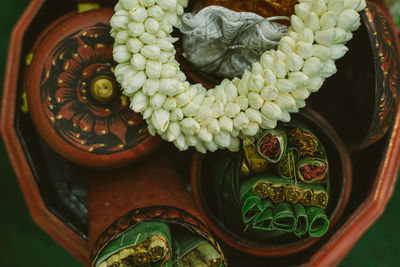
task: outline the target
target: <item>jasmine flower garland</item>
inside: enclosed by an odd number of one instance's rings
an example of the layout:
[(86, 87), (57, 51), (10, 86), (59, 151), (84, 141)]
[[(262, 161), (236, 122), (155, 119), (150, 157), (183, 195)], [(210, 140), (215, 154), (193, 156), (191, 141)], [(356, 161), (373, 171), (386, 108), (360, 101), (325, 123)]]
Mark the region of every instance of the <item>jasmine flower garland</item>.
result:
[(120, 0), (115, 7), (115, 13), (111, 20), (111, 34), (115, 39), (114, 60), (119, 63), (115, 70), (116, 79), (121, 84), (124, 94), (131, 98), (131, 108), (136, 112), (141, 113), (148, 124), (149, 132), (153, 135), (158, 134), (164, 139), (173, 143), (182, 151), (193, 145), (199, 152), (214, 151), (220, 148), (226, 148), (232, 151), (240, 150), (240, 138), (256, 135), (260, 129), (274, 129), (278, 121), (290, 122), (290, 114), (305, 106), (305, 100), (311, 93), (319, 90), (325, 79), (336, 73), (335, 61), (343, 56), (349, 50), (345, 45), (352, 37), (352, 32), (361, 26), (359, 12), (366, 7), (365, 0), (300, 0), (295, 9), (287, 35), (281, 38), (277, 49), (264, 52), (259, 61), (252, 65), (252, 70), (244, 73), (241, 79), (223, 80), (221, 84), (212, 89), (208, 90), (200, 84), (189, 84), (175, 59), (175, 50), (173, 44), (177, 39), (170, 35), (174, 27), (180, 28), (180, 16), (187, 5), (188, 0)]

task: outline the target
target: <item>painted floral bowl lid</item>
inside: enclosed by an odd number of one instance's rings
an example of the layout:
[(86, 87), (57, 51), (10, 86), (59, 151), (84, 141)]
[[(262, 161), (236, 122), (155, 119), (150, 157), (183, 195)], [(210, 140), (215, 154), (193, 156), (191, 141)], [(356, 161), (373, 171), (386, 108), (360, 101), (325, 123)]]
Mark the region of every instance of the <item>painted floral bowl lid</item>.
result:
[(83, 165), (97, 167), (111, 167), (134, 161), (144, 156), (156, 148), (161, 139), (149, 135), (146, 124), (141, 117), (130, 109), (130, 102), (128, 98), (122, 95), (113, 73), (116, 64), (112, 58), (113, 40), (109, 34), (110, 30), (109, 21), (114, 11), (106, 9), (99, 9), (70, 16), (66, 19), (60, 19), (50, 26), (38, 41), (32, 54), (32, 60), (26, 75), (26, 86), (29, 109), (33, 121), (40, 134), (53, 149), (67, 159)]

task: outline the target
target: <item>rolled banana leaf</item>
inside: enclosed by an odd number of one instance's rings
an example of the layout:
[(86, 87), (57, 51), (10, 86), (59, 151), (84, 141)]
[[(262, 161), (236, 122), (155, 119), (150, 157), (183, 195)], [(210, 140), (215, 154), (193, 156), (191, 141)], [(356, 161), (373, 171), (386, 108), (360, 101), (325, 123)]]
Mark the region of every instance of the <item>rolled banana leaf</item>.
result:
[(297, 167), (297, 175), (301, 181), (302, 180), (305, 183), (309, 184), (320, 183), (325, 183), (327, 179), (328, 175), (328, 169), (329, 171), (327, 159), (322, 158), (314, 157), (312, 158), (306, 158), (299, 160)]
[(172, 266), (172, 262), (170, 258), (171, 252), (170, 246), (171, 242), (171, 234), (168, 224), (161, 222), (142, 222), (132, 229), (115, 240), (103, 250), (98, 259), (95, 266), (159, 266), (163, 263), (164, 267)]
[(281, 161), (276, 165), (278, 174), (283, 178), (293, 178), (296, 174), (296, 170), (297, 162), (299, 159), (299, 151), (295, 148), (288, 148), (285, 155)]
[(294, 230), (294, 234), (297, 236), (301, 236), (307, 233), (308, 229), (308, 217), (305, 208), (300, 203), (296, 203), (298, 204), (293, 205), (293, 210), (295, 218), (295, 224), (296, 226)]
[(285, 202), (281, 202), (276, 205), (274, 210), (273, 211), (273, 226), (274, 230), (276, 230), (286, 232), (293, 232), (296, 226), (296, 222), (294, 214), (292, 209), (289, 203)]
[(209, 267), (219, 267), (223, 266), (223, 261), (221, 256), (213, 246), (207, 241), (203, 239), (197, 235), (185, 229), (181, 228), (174, 231), (173, 248), (173, 267), (181, 267), (185, 266), (190, 267), (203, 267), (201, 266)]
[(306, 210), (308, 217), (309, 221), (308, 230), (310, 236), (313, 237), (319, 237), (323, 235), (328, 231), (329, 227), (329, 221), (324, 211), (324, 210), (319, 207), (307, 207)]
[(299, 152), (301, 158), (304, 157), (323, 156), (321, 155), (325, 154), (323, 148), (318, 139), (308, 128), (300, 123), (291, 123), (287, 131), (288, 146), (292, 148), (296, 148)]
[(256, 174), (264, 172), (267, 168), (268, 167), (268, 163), (264, 157), (260, 156), (261, 155), (257, 152), (256, 147), (254, 143), (251, 139), (252, 138), (245, 138), (242, 145), (244, 154), (244, 158), (242, 162), (241, 171), (241, 175), (244, 176), (248, 176), (252, 174)]
[(269, 231), (274, 229), (273, 224), (273, 207), (274, 209), (273, 203), (269, 200), (263, 200), (262, 202), (263, 210), (254, 218), (253, 223), (252, 225), (253, 229), (264, 231)]
[(284, 156), (286, 151), (287, 143), (287, 139), (286, 135), (284, 131), (280, 129), (269, 129), (271, 130), (266, 130), (261, 133), (260, 137), (257, 138), (256, 148), (258, 153), (269, 162), (276, 163), (280, 161)]

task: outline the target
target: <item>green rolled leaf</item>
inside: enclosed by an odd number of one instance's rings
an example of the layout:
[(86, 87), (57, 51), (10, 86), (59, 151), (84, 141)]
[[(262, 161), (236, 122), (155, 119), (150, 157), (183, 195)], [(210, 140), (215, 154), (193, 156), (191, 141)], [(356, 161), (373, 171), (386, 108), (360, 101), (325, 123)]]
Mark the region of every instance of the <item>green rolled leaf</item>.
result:
[(265, 208), (262, 202), (260, 197), (255, 194), (251, 192), (248, 192), (242, 196), (242, 213), (243, 223), (248, 224), (254, 220)]
[(260, 137), (257, 138), (256, 148), (258, 153), (269, 162), (274, 163), (279, 162), (284, 156), (286, 151), (287, 143), (287, 137), (284, 131), (280, 129), (269, 129), (271, 130), (266, 130), (261, 133)]
[(325, 182), (328, 175), (328, 163), (326, 159), (322, 158), (312, 157), (314, 158), (306, 158), (299, 160), (297, 168), (297, 174), (300, 179), (305, 183), (309, 184), (314, 183), (321, 183)]
[(304, 207), (299, 203), (298, 203), (293, 206), (293, 208), (295, 219), (296, 225), (294, 230), (294, 234), (297, 236), (301, 236), (307, 233), (308, 229), (308, 217)]
[(276, 168), (279, 175), (283, 178), (291, 178), (295, 176), (296, 174), (296, 170), (297, 162), (299, 158), (299, 153), (297, 149), (295, 148), (288, 148), (285, 155), (282, 160), (278, 163)]
[(308, 231), (310, 236), (313, 237), (319, 237), (323, 235), (328, 231), (329, 227), (329, 221), (323, 209), (319, 207), (307, 207), (306, 210), (308, 216), (309, 222), (309, 226)]
[(258, 215), (254, 220), (252, 225), (254, 229), (258, 230), (265, 231), (273, 230), (273, 203), (269, 200), (263, 200), (262, 203), (264, 210), (258, 214)]
[(276, 230), (286, 232), (293, 232), (295, 227), (295, 217), (293, 213), (292, 209), (289, 203), (285, 202), (281, 202), (276, 205), (274, 210), (273, 211), (274, 216), (273, 217), (273, 224), (274, 230)]

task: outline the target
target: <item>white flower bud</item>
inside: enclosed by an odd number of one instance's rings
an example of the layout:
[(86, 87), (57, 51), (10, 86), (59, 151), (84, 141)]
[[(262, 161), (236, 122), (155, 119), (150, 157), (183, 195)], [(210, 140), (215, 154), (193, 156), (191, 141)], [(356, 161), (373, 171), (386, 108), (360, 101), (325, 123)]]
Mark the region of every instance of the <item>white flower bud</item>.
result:
[(217, 145), (221, 148), (227, 148), (230, 144), (230, 140), (231, 138), (229, 133), (224, 131), (220, 131), (220, 132), (214, 135), (214, 140)]
[(144, 22), (144, 21), (147, 17), (148, 16), (146, 8), (142, 7), (135, 7), (129, 11), (129, 18), (137, 22)]
[(192, 102), (194, 102), (202, 106), (202, 104), (205, 98), (205, 94), (203, 92), (199, 91), (199, 94), (195, 96), (194, 97), (192, 100)]
[(288, 36), (285, 36), (280, 39), (280, 41), (278, 47), (279, 50), (286, 54), (288, 54), (292, 53), (295, 47), (295, 42), (292, 38)]
[(110, 25), (115, 29), (124, 29), (126, 28), (128, 23), (129, 23), (129, 19), (127, 14), (121, 15), (117, 15), (117, 13), (113, 15), (110, 21)]
[(198, 136), (199, 139), (204, 142), (208, 142), (212, 141), (213, 136), (212, 135), (208, 130), (207, 127), (202, 126), (201, 128), (200, 126), (200, 130), (197, 136)]
[(311, 5), (304, 3), (299, 4), (295, 5), (295, 14), (300, 17), (303, 21), (305, 21), (309, 14), (311, 9)]
[(220, 127), (222, 131), (231, 132), (233, 129), (233, 123), (232, 119), (231, 119), (226, 116), (223, 116), (219, 118), (219, 121)]
[(181, 132), (180, 126), (178, 122), (170, 122), (168, 129), (166, 133), (167, 139), (167, 141), (171, 142), (175, 140)]
[(160, 62), (159, 61), (147, 60), (146, 65), (146, 74), (149, 79), (159, 79), (161, 75), (162, 66)]
[(182, 109), (184, 116), (189, 117), (194, 117), (197, 113), (198, 108), (199, 110), (199, 104), (196, 103), (191, 101), (192, 102), (190, 102), (182, 108)]
[(262, 107), (261, 111), (263, 115), (272, 120), (276, 120), (280, 119), (281, 114), (281, 110), (279, 106), (276, 104), (272, 102), (268, 101), (266, 101)]
[(173, 51), (174, 49), (173, 43), (172, 45), (166, 38), (162, 38), (157, 40), (157, 43), (161, 50), (168, 51)]
[(279, 50), (272, 50), (273, 54), (273, 57), (275, 62), (280, 60), (284, 62), (286, 61), (287, 55), (281, 51)]
[(164, 94), (158, 93), (156, 94), (150, 98), (150, 106), (155, 110), (160, 109), (163, 105), (163, 104), (167, 97)]
[(117, 45), (119, 46), (115, 46), (113, 50), (113, 56), (114, 60), (118, 63), (123, 63), (128, 62), (131, 57), (131, 53), (130, 53), (125, 45)]
[(308, 98), (310, 94), (310, 92), (304, 87), (297, 87), (296, 89), (291, 92), (291, 94), (295, 99), (295, 100), (299, 99), (303, 100)]
[(150, 17), (152, 17), (159, 21), (160, 20), (161, 20), (164, 15), (164, 11), (162, 9), (159, 5), (155, 5), (147, 9), (148, 15)]
[(317, 75), (322, 67), (322, 65), (321, 60), (315, 57), (313, 57), (308, 59), (307, 59), (304, 64), (302, 70), (304, 73), (310, 77)]
[[(248, 93), (248, 81), (250, 77), (251, 73), (247, 70), (246, 69), (238, 85), (238, 89), (239, 95), (244, 95), (245, 97)], [(223, 103), (225, 104), (224, 101)]]
[(144, 26), (143, 23), (135, 22), (130, 22), (127, 27), (128, 32), (131, 36), (135, 37), (139, 36), (145, 32)]
[(308, 81), (309, 78), (308, 77), (305, 73), (301, 72), (290, 72), (288, 76), (288, 80), (290, 81), (297, 86), (301, 86), (305, 85)]
[(159, 109), (154, 111), (151, 120), (153, 125), (160, 134), (161, 131), (161, 133), (165, 132), (168, 128), (169, 124), (170, 113), (167, 111), (163, 109)]
[(321, 15), (326, 12), (327, 8), (326, 4), (324, 0), (315, 0), (312, 5), (312, 9), (316, 14), (320, 16)]
[(154, 127), (151, 123), (151, 121), (149, 118), (147, 121), (148, 129), (148, 131), (151, 136), (155, 136), (157, 133), (156, 129)]
[(187, 104), (190, 100), (190, 98), (187, 93), (183, 92), (184, 93), (178, 94), (179, 95), (175, 96), (176, 102), (178, 107), (181, 107)]
[(255, 109), (260, 109), (262, 106), (264, 101), (263, 100), (259, 94), (255, 93), (249, 93), (248, 96), (248, 101), (250, 106)]
[(239, 106), (241, 110), (245, 110), (247, 109), (249, 104), (248, 105), (248, 100), (246, 96), (241, 95), (241, 96), (236, 97), (234, 103), (235, 103)]
[(209, 141), (211, 142), (205, 142), (204, 145), (208, 151), (213, 152), (214, 152), (219, 149), (218, 148), (217, 144), (213, 141)]
[[(115, 41), (118, 44), (123, 44), (127, 42), (129, 38), (129, 34), (127, 30), (121, 30), (116, 34)], [(129, 48), (128, 49), (129, 51)]]
[(274, 103), (281, 107), (281, 110), (286, 109), (291, 109), (296, 107), (295, 99), (294, 99), (290, 93), (279, 93), (277, 97), (274, 99)]
[(322, 77), (317, 76), (312, 78), (311, 78), (308, 83), (306, 87), (310, 92), (316, 92), (322, 87), (324, 80)]
[(320, 26), (319, 23), (319, 19), (318, 15), (311, 11), (307, 17), (307, 18), (304, 22), (304, 26), (308, 28), (309, 28), (315, 32), (315, 31), (319, 30)]
[(193, 135), (197, 134), (200, 130), (200, 124), (193, 118), (184, 118), (181, 122), (181, 129), (184, 134), (189, 135)]
[(120, 2), (125, 9), (128, 10), (129, 10), (138, 6), (139, 2), (138, 0), (120, 0)]
[(238, 152), (240, 149), (240, 142), (239, 138), (234, 138), (236, 137), (231, 136), (230, 141), (230, 145), (228, 146), (228, 150), (229, 150), (233, 152)]
[(344, 45), (338, 44), (334, 44), (330, 46), (331, 52), (331, 57), (334, 61), (335, 60), (342, 58), (345, 55), (349, 48)]
[(336, 23), (336, 19), (337, 15), (332, 11), (328, 11), (321, 16), (320, 21), (320, 28), (323, 30), (335, 27)]
[(328, 45), (332, 44), (334, 42), (336, 35), (336, 33), (334, 29), (327, 29), (329, 30), (317, 31), (315, 34), (315, 41), (319, 43), (319, 44)]
[(127, 72), (130, 71), (134, 72), (131, 68), (130, 64), (126, 63), (122, 63), (124, 64), (118, 64), (115, 69), (114, 71), (114, 75), (115, 75), (118, 82), (121, 83), (122, 83), (122, 79), (126, 80), (125, 79), (124, 77)]
[(331, 55), (331, 51), (328, 47), (316, 44), (314, 45), (313, 46), (313, 56), (318, 58), (322, 60), (324, 60), (328, 59)]
[(237, 114), (233, 120), (233, 123), (234, 127), (240, 130), (248, 126), (249, 122), (249, 118), (246, 116), (244, 112), (239, 112), (241, 113)]
[(289, 112), (286, 110), (282, 109), (282, 111), (280, 121), (285, 122), (289, 122), (291, 119)]
[(167, 63), (162, 65), (161, 78), (171, 78), (175, 76), (178, 72), (179, 68), (180, 67), (175, 64), (171, 63)]
[(225, 113), (228, 117), (232, 118), (237, 115), (240, 111), (240, 106), (234, 103), (228, 103), (225, 107)]
[(361, 0), (360, 5), (355, 9), (358, 13), (359, 12), (365, 9), (367, 5), (365, 0)]
[(114, 7), (114, 11), (122, 10), (124, 8), (120, 2), (118, 2)]
[(147, 79), (144, 84), (143, 87), (143, 92), (149, 96), (153, 96), (158, 90), (159, 86), (159, 80), (157, 79)]
[(257, 93), (261, 91), (261, 90), (264, 86), (264, 79), (262, 75), (260, 74), (254, 75), (256, 74), (252, 74), (248, 82), (248, 87), (250, 91), (255, 92)]
[(231, 133), (230, 131), (231, 136), (234, 137), (238, 137), (240, 133), (240, 131), (238, 129), (234, 128), (233, 129)]
[(160, 24), (160, 26), (161, 30), (165, 31), (167, 33), (171, 33), (173, 31), (173, 27), (170, 22), (169, 22), (165, 16), (161, 19)]
[(166, 63), (170, 62), (174, 60), (174, 57), (175, 51), (171, 52), (163, 52), (165, 51), (161, 52), (161, 56), (159, 60), (162, 63)]
[(268, 51), (263, 53), (260, 60), (264, 69), (271, 69), (274, 64), (274, 60), (272, 56), (268, 53)]
[(258, 74), (262, 74), (264, 70), (262, 65), (260, 65), (262, 64), (258, 62), (254, 62), (253, 64), (252, 62), (252, 67), (251, 71), (252, 73), (257, 75)]
[(184, 115), (182, 109), (178, 108), (175, 108), (175, 109), (171, 111), (170, 120), (173, 121), (181, 121), (184, 117)]
[(159, 0), (158, 3), (163, 10), (171, 10), (171, 11), (175, 9), (177, 4), (176, 0)]
[(195, 149), (199, 152), (203, 154), (206, 154), (207, 152), (206, 148), (205, 147), (202, 143), (198, 141), (195, 146)]
[(298, 35), (299, 41), (301, 41), (307, 43), (314, 43), (314, 33), (310, 28), (306, 28)]
[(271, 129), (275, 128), (277, 124), (277, 120), (271, 119), (264, 115), (262, 117), (262, 122), (260, 126), (264, 129)]
[(296, 85), (291, 81), (287, 79), (278, 79), (276, 85), (277, 89), (282, 92), (290, 92), (296, 88)]
[[(142, 71), (138, 72), (138, 73), (128, 80), (128, 84), (126, 90), (124, 91), (128, 94), (131, 94), (135, 92), (141, 88), (146, 80), (146, 76), (144, 72)], [(136, 110), (134, 111), (139, 112), (141, 111), (136, 111)]]
[(337, 72), (337, 69), (334, 61), (333, 60), (329, 60), (325, 62), (324, 62), (323, 66), (320, 72), (320, 75), (324, 78), (328, 78), (330, 77)]
[[(268, 101), (272, 100), (276, 97), (279, 92), (279, 90), (274, 86), (265, 86), (261, 92), (261, 96), (264, 101)], [(258, 106), (261, 108), (262, 103)]]
[(355, 10), (349, 9), (347, 10), (346, 10), (341, 13), (340, 14), (337, 19), (337, 23), (338, 27), (342, 28), (346, 30), (352, 31), (356, 30), (359, 26), (360, 25), (359, 23), (360, 15)]
[(144, 70), (145, 68), (146, 60), (141, 54), (135, 53), (137, 54), (133, 54), (130, 61), (132, 66), (134, 70)]
[(304, 59), (306, 59), (312, 56), (313, 52), (313, 47), (311, 43), (308, 43), (301, 41), (297, 43), (296, 49), (296, 53)]
[(260, 111), (252, 108), (248, 108), (245, 112), (245, 114), (249, 119), (250, 121), (255, 123), (260, 124), (262, 123), (262, 115)]
[(329, 0), (328, 3), (328, 10), (332, 11), (336, 14), (338, 14), (342, 12), (344, 8), (344, 0), (334, 0), (336, 1)]
[(169, 12), (165, 13), (165, 16), (164, 16), (167, 21), (174, 26), (177, 27), (179, 26), (178, 22), (178, 20), (180, 24), (180, 22), (178, 18), (176, 13), (174, 12)]
[(257, 123), (251, 122), (246, 126), (248, 127), (246, 127), (241, 130), (244, 135), (249, 136), (253, 136), (257, 134), (259, 130), (259, 127)]
[(140, 3), (145, 7), (149, 7), (155, 4), (156, 1), (154, 0), (140, 0)]
[(131, 66), (125, 70), (127, 71), (120, 76), (117, 76), (116, 74), (117, 80), (117, 81), (120, 80), (122, 81), (121, 85), (124, 90), (124, 93), (128, 95), (132, 95), (137, 91), (134, 91), (127, 92), (127, 90), (129, 91), (129, 83), (137, 83), (135, 82), (137, 81), (133, 80), (135, 75), (139, 73), (131, 68)]
[(236, 97), (238, 96), (238, 92), (236, 87), (233, 83), (229, 81), (224, 87), (225, 92), (227, 97), (227, 102), (233, 102)]
[(283, 78), (285, 77), (287, 73), (286, 71), (286, 67), (283, 61), (280, 60), (280, 61), (275, 62), (275, 64), (272, 69), (273, 73), (275, 74), (277, 78)]
[(188, 145), (186, 144), (185, 137), (182, 133), (180, 133), (174, 142), (175, 146), (181, 151), (184, 151), (188, 149)]
[(224, 86), (216, 86), (213, 92), (214, 95), (216, 100), (222, 102), (224, 104), (228, 103), (227, 102), (227, 96), (223, 87)]
[(146, 32), (143, 33), (143, 34), (139, 36), (140, 41), (144, 43), (145, 44), (155, 44), (157, 40), (157, 39), (153, 34)]
[(206, 125), (210, 123), (213, 118), (212, 114), (212, 110), (209, 107), (201, 106), (198, 111), (195, 118), (201, 125)]
[(223, 103), (222, 103), (218, 101), (219, 102), (215, 102), (212, 107), (212, 114), (214, 118), (217, 118), (223, 115), (224, 111), (224, 107)]
[(169, 96), (174, 96), (184, 91), (184, 87), (181, 82), (175, 79), (169, 78), (167, 79), (160, 79), (160, 83), (159, 90), (160, 92), (165, 94)]
[(144, 116), (142, 116), (144, 120), (151, 118), (151, 117), (153, 113), (153, 109), (149, 106), (147, 106), (143, 112), (142, 115)]
[(264, 71), (264, 75), (265, 83), (266, 86), (275, 86), (276, 82), (276, 80), (277, 80), (275, 75), (272, 70), (268, 69)]
[(295, 31), (299, 33), (303, 31), (304, 27), (304, 23), (303, 22), (298, 16), (294, 15), (292, 15), (291, 18), (291, 26), (293, 29)]
[(161, 54), (160, 48), (156, 45), (144, 45), (142, 49), (141, 50), (141, 54), (146, 57), (150, 59), (156, 60), (160, 58)]
[(143, 44), (139, 39), (135, 38), (129, 38), (131, 39), (127, 40), (126, 46), (128, 50), (132, 53), (138, 53), (141, 49), (143, 46)]
[(181, 5), (177, 5), (175, 12), (178, 16), (182, 15), (184, 13), (184, 9)]
[(207, 127), (208, 131), (213, 134), (216, 134), (220, 132), (220, 126), (217, 119), (213, 119), (209, 125)]
[(293, 53), (289, 55), (288, 56), (286, 63), (289, 71), (297, 71), (301, 70), (301, 69), (303, 65), (304, 61), (301, 57), (294, 53)]
[(131, 109), (138, 113), (141, 112), (147, 107), (148, 103), (148, 96), (143, 93), (140, 91), (136, 93), (132, 99), (131, 97), (131, 101), (130, 105)]

